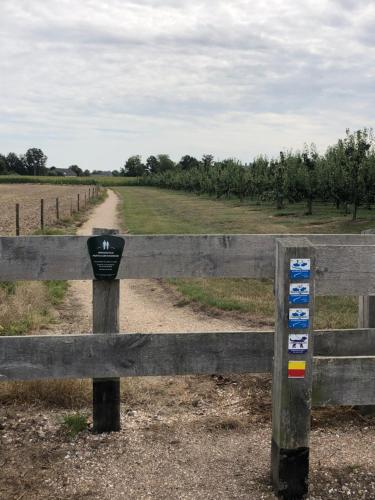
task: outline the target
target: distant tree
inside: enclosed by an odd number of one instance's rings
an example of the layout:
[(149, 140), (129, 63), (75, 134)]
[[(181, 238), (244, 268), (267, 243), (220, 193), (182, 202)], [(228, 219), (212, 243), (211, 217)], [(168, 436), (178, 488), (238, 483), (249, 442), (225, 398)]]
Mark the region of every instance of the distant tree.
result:
[(2, 175), (6, 174), (8, 170), (8, 166), (7, 163), (6, 158), (4, 155), (0, 154), (0, 175)]
[(57, 170), (55, 166), (51, 166), (48, 171), (48, 176), (59, 176), (59, 172)]
[(72, 171), (79, 177), (83, 176), (83, 172), (81, 168), (77, 165), (72, 165), (68, 167), (71, 171)]
[(314, 145), (312, 145), (309, 149), (306, 145), (302, 155), (302, 163), (306, 170), (306, 187), (307, 209), (306, 215), (312, 215), (312, 206), (314, 198), (317, 196), (318, 188), (318, 181), (316, 173), (316, 167), (318, 160), (319, 156)]
[(89, 170), (87, 168), (83, 173), (82, 175), (86, 177), (89, 177), (91, 174)]
[(146, 161), (146, 171), (151, 174), (154, 174), (159, 172), (160, 170), (160, 163), (157, 157), (153, 155), (152, 155), (148, 157)]
[(157, 157), (159, 164), (159, 170), (160, 172), (164, 172), (168, 170), (173, 169), (175, 166), (175, 164), (173, 160), (171, 160), (168, 154), (159, 154)]
[(180, 166), (182, 170), (188, 170), (195, 167), (199, 166), (199, 161), (195, 158), (189, 155), (184, 155), (181, 159), (179, 163)]
[(140, 155), (135, 155), (130, 157), (129, 157), (124, 166), (122, 170), (122, 175), (130, 177), (137, 177), (141, 176), (146, 172), (146, 168), (144, 164), (142, 163)]
[(121, 171), (116, 170), (114, 170), (110, 173), (112, 173), (112, 176), (117, 177), (121, 175), (120, 172)]
[(8, 167), (8, 171), (14, 173), (16, 173), (22, 175), (27, 175), (28, 171), (25, 163), (22, 158), (21, 158), (16, 154), (12, 152), (11, 152), (7, 155), (6, 160)]
[(351, 201), (353, 208), (352, 217), (354, 221), (357, 216), (357, 211), (363, 186), (362, 170), (368, 158), (370, 149), (374, 143), (374, 139), (372, 131), (365, 128), (362, 130), (358, 130), (354, 133), (350, 133), (349, 129), (346, 130), (346, 136), (343, 142), (346, 161), (345, 164), (345, 170), (350, 180), (351, 190)]
[(23, 158), (27, 171), (28, 175), (47, 175), (46, 161), (47, 163), (47, 157), (41, 149), (35, 148), (29, 148)]
[(204, 168), (208, 168), (212, 166), (214, 162), (214, 156), (210, 154), (205, 154), (202, 156), (201, 163)]

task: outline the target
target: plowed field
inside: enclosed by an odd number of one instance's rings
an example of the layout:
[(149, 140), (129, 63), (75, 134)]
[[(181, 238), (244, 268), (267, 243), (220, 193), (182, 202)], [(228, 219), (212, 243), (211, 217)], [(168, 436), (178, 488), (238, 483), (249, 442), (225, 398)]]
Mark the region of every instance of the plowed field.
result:
[(5, 185), (0, 185), (0, 235), (15, 235), (16, 227), (16, 203), (20, 204), (20, 235), (29, 234), (40, 228), (40, 213), (41, 199), (44, 199), (44, 222), (45, 226), (54, 224), (56, 220), (56, 198), (59, 198), (59, 214), (61, 220), (70, 216), (71, 203), (74, 211), (77, 211), (77, 195), (80, 194), (80, 208), (83, 209), (85, 204), (85, 194), (88, 201), (89, 190), (89, 186), (34, 185), (30, 184), (19, 185), (13, 184)]

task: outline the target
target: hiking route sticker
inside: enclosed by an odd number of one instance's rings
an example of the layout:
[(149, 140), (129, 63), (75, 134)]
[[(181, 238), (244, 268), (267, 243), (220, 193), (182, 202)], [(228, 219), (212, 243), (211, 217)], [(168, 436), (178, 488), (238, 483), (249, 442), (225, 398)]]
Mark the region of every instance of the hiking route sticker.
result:
[(308, 304), (310, 299), (310, 287), (309, 283), (291, 283), (289, 291), (289, 302), (293, 304)]
[(290, 278), (293, 279), (309, 279), (310, 277), (310, 259), (308, 258), (306, 259), (291, 259), (290, 262)]
[(290, 308), (289, 313), (288, 328), (293, 329), (307, 329), (309, 326), (309, 309), (305, 308), (302, 309)]
[(88, 248), (95, 278), (98, 280), (108, 280), (115, 279), (117, 274), (123, 251), (125, 240), (121, 237), (109, 235), (102, 235), (98, 236), (95, 236), (88, 238), (87, 243)]
[(308, 334), (304, 334), (300, 335), (292, 333), (290, 333), (288, 339), (288, 353), (293, 354), (305, 354), (308, 350)]
[(299, 378), (304, 378), (305, 376), (306, 366), (306, 362), (304, 361), (288, 361), (288, 378), (294, 378), (292, 379)]

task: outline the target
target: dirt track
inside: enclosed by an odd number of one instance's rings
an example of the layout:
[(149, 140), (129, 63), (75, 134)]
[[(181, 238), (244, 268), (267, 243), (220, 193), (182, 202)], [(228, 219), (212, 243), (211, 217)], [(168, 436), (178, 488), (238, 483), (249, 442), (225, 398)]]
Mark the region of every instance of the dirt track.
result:
[[(120, 327), (123, 332), (145, 333), (156, 332), (188, 332), (211, 331), (245, 331), (248, 327), (245, 322), (220, 318), (215, 318), (206, 314), (194, 312), (189, 308), (176, 307), (173, 295), (164, 289), (157, 280), (123, 280), (121, 284)], [(94, 209), (88, 221), (79, 228), (78, 234), (85, 235), (91, 235), (93, 228), (119, 228), (117, 212), (118, 197), (112, 190), (108, 190), (108, 196), (103, 204)], [(84, 327), (86, 331), (90, 331), (91, 326), (91, 305), (92, 297), (91, 282), (73, 282), (71, 293), (74, 297), (74, 302), (79, 303), (81, 312), (84, 317)]]

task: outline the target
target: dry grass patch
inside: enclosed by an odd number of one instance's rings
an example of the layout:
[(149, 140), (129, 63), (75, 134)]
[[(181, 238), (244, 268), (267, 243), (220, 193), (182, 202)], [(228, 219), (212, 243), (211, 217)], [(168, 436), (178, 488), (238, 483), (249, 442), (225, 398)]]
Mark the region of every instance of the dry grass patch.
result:
[(7, 283), (0, 286), (0, 334), (5, 335), (15, 335), (22, 334), (26, 332), (39, 330), (43, 326), (49, 323), (53, 318), (50, 308), (49, 296), (48, 291), (43, 283), (33, 282), (20, 282), (13, 286)]
[(0, 384), (0, 403), (7, 404), (14, 404), (14, 403), (35, 405), (47, 408), (55, 408), (74, 409), (88, 407), (92, 401), (92, 386), (90, 380), (35, 380), (37, 381), (5, 382)]

